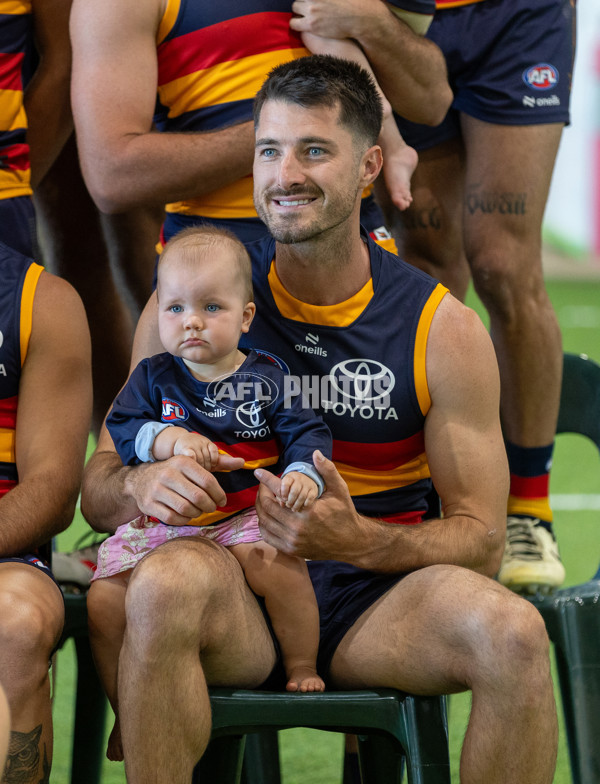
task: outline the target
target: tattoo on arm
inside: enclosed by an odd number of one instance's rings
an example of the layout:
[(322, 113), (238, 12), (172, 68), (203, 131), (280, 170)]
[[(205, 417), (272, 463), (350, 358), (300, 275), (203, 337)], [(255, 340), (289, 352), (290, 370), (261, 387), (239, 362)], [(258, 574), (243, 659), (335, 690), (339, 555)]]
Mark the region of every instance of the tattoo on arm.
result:
[[(42, 733), (42, 724), (29, 732), (11, 732), (8, 754), (3, 781), (7, 784), (28, 784), (33, 781), (39, 770), (40, 760), (40, 741)], [(48, 784), (50, 779), (50, 765), (44, 744), (43, 775), (41, 779), (37, 780), (36, 784)]]

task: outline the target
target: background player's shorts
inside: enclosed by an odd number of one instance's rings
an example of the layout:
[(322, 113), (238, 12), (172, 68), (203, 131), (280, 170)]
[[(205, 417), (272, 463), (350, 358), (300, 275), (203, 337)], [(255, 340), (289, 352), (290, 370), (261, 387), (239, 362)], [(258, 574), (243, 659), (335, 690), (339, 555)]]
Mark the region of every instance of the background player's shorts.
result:
[(15, 198), (5, 199), (0, 199), (0, 240), (7, 246), (16, 250), (29, 258), (32, 258), (39, 262), (39, 255), (37, 249), (35, 214), (32, 199), (28, 196), (20, 196)]
[(459, 112), (463, 113), (485, 122), (503, 125), (528, 125), (558, 123), (569, 124), (569, 103), (574, 55), (575, 27), (574, 0), (485, 0), (476, 3), (437, 12), (426, 36), (441, 48), (446, 58), (449, 80), (455, 97), (447, 116), (441, 124), (433, 128), (397, 118), (398, 126), (407, 144), (419, 149), (426, 149), (460, 135)]

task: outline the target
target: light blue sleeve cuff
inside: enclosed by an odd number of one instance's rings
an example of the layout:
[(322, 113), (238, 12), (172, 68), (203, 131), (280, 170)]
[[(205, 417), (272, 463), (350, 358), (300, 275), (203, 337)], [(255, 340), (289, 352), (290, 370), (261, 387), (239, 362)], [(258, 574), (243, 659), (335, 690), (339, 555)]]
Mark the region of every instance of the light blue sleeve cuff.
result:
[(156, 462), (152, 452), (154, 441), (158, 434), (168, 427), (172, 427), (174, 424), (159, 422), (147, 422), (141, 427), (136, 436), (135, 443), (135, 449), (136, 455), (141, 462)]
[(311, 463), (303, 462), (294, 462), (286, 467), (282, 474), (283, 477), (288, 473), (295, 471), (307, 475), (317, 484), (318, 490), (318, 497), (321, 496), (325, 489), (325, 484), (321, 476)]

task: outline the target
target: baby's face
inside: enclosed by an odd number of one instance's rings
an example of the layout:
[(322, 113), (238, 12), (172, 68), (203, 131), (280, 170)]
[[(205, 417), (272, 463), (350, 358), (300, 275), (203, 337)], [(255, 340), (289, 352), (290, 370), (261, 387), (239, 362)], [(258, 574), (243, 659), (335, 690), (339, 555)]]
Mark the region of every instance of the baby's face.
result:
[(176, 253), (159, 266), (158, 287), (158, 321), (160, 338), (165, 349), (170, 353), (201, 365), (214, 365), (237, 351), (240, 335), (248, 330), (254, 311), (254, 305), (245, 301), (245, 290), (240, 278), (237, 264), (229, 249), (211, 247), (206, 249), (197, 249), (198, 260), (192, 262), (178, 258)]

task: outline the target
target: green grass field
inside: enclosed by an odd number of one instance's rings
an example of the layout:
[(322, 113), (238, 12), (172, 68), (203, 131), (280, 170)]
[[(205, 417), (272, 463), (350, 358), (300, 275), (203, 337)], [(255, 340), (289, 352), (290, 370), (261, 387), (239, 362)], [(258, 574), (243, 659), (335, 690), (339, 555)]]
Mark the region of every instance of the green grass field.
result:
[[(600, 458), (595, 448), (581, 436), (566, 435), (558, 437), (551, 483), (551, 492), (554, 502), (556, 532), (567, 572), (567, 584), (576, 584), (588, 579), (597, 569), (600, 557)], [(284, 784), (340, 784), (344, 741), (341, 736), (300, 728), (280, 733), (280, 739)], [(565, 351), (586, 354), (600, 363), (600, 281), (548, 281), (548, 289), (562, 328)], [(72, 728), (75, 667), (72, 640), (58, 655), (54, 709), (55, 729), (55, 752), (51, 781), (55, 784), (68, 784)], [(450, 701), (450, 729), (452, 772), (453, 781), (459, 782), (458, 768), (460, 748), (469, 710), (469, 695), (458, 695)], [(562, 725), (559, 754), (554, 784), (570, 784), (571, 780)], [(87, 526), (79, 517), (67, 532), (59, 536), (59, 549), (68, 551)], [(125, 784), (123, 765), (106, 761), (103, 768), (102, 784)], [(469, 304), (481, 312), (475, 297), (470, 297)], [(579, 508), (569, 510), (570, 502), (579, 503)]]

